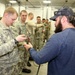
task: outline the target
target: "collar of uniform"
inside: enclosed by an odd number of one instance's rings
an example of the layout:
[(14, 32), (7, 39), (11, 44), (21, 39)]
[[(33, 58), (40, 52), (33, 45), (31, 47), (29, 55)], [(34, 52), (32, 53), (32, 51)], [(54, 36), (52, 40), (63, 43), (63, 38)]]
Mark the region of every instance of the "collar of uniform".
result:
[(23, 24), (20, 19), (19, 23), (22, 25), (25, 25), (25, 21)]
[(0, 21), (0, 27), (2, 27), (2, 29), (8, 29), (11, 28), (5, 25), (5, 24)]

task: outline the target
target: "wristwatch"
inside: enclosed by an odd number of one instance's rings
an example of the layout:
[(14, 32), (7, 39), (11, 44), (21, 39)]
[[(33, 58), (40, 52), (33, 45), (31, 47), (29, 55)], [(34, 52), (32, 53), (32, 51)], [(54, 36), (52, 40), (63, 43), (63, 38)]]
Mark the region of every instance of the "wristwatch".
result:
[(15, 44), (18, 44), (19, 43), (15, 38), (14, 41), (15, 39)]

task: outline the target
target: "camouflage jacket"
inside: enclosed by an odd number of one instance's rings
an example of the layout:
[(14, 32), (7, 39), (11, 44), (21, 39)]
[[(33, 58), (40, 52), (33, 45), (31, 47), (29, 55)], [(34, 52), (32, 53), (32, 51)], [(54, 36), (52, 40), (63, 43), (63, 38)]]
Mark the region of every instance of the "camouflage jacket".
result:
[(12, 66), (17, 64), (19, 58), (18, 53), (18, 49), (16, 43), (15, 45), (14, 37), (15, 39), (14, 35), (10, 29), (10, 27), (6, 27), (3, 23), (0, 22), (0, 68), (2, 66), (3, 67)]

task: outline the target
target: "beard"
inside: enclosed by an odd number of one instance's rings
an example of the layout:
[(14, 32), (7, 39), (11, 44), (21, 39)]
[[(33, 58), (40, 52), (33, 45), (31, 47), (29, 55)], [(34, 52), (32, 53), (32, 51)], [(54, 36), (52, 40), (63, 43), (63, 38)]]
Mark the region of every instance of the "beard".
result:
[(62, 30), (62, 25), (60, 21), (58, 22), (60, 23), (56, 26), (55, 33), (61, 32)]

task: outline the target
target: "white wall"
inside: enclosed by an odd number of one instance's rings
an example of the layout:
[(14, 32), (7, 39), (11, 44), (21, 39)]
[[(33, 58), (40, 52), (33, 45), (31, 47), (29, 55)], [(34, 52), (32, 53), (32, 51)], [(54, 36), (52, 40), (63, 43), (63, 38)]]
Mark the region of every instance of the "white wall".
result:
[[(45, 18), (48, 19), (52, 16), (53, 16), (53, 14), (56, 9), (53, 7), (49, 7), (47, 6), (39, 8), (29, 8), (26, 6), (27, 7), (23, 6), (18, 7), (20, 6), (16, 5), (14, 5), (16, 6), (12, 6), (17, 10), (18, 14), (20, 11), (25, 9), (25, 11), (26, 9), (28, 13), (31, 12), (34, 14), (34, 20), (32, 21), (36, 22), (36, 18), (37, 16), (41, 16), (41, 18)], [(0, 4), (0, 9), (1, 13), (0, 11), (0, 17), (4, 16), (3, 15), (3, 13), (5, 9), (5, 5), (1, 3)], [(51, 21), (51, 30), (52, 34), (55, 29), (54, 23), (55, 22)], [(49, 20), (49, 21), (50, 21), (51, 20)]]
[[(45, 18), (48, 19), (52, 16), (54, 15), (54, 11), (57, 10), (53, 7), (48, 7), (44, 6), (46, 7), (36, 8), (27, 8), (28, 13), (29, 12), (33, 12), (34, 14), (34, 22), (36, 22), (36, 18), (37, 16), (41, 16), (41, 18)], [(53, 35), (55, 28), (54, 23), (55, 22), (51, 21), (51, 32)], [(50, 20), (49, 19), (49, 21), (50, 21)]]
[(3, 15), (3, 13), (5, 9), (5, 5), (1, 3), (0, 4), (0, 17), (4, 16)]
[(34, 14), (34, 21), (36, 24), (36, 18), (37, 16), (41, 16), (42, 19), (42, 8), (29, 8), (27, 9), (28, 13), (31, 12)]
[[(41, 16), (41, 20), (43, 18), (49, 19), (51, 17), (54, 15), (54, 11), (58, 9), (55, 8), (54, 7), (48, 7), (49, 6), (41, 7), (41, 8), (30, 8), (26, 6), (26, 7), (25, 6), (20, 6), (20, 8), (19, 8), (19, 6), (17, 5), (16, 6), (13, 6), (17, 10), (18, 13), (22, 10), (24, 9), (27, 10), (28, 13), (31, 12), (34, 14), (34, 20), (33, 20), (36, 23), (36, 18), (37, 16)], [(55, 29), (54, 22), (53, 21), (51, 21), (51, 32), (53, 34)], [(20, 10), (19, 10), (20, 9)], [(50, 21), (50, 20), (49, 20)]]
[[(33, 20), (36, 24), (36, 18), (37, 16), (41, 16), (41, 19), (44, 18), (49, 19), (49, 21), (51, 20), (49, 18), (53, 16), (54, 15), (54, 11), (58, 10), (58, 9), (51, 6), (50, 8), (50, 6), (46, 6), (38, 8), (30, 8), (26, 6), (21, 6), (19, 7), (18, 5), (14, 5), (16, 6), (13, 6), (17, 11), (19, 14), (21, 10), (27, 10), (28, 13), (31, 12), (34, 14), (34, 20)], [(51, 32), (53, 35), (55, 28), (55, 26), (53, 21), (51, 21)], [(5, 8), (3, 4), (0, 4), (0, 7), (3, 7), (1, 8), (0, 9), (1, 11), (0, 17), (1, 15), (2, 17), (2, 14)], [(75, 8), (72, 9), (75, 11)]]
[[(34, 22), (36, 22), (36, 18), (37, 16), (41, 16), (41, 18), (45, 18), (48, 19), (54, 15), (54, 11), (56, 10), (58, 10), (53, 7), (48, 7), (44, 6), (46, 7), (36, 8), (27, 8), (28, 13), (29, 12), (33, 12), (34, 14)], [(55, 28), (55, 26), (53, 21), (51, 21), (51, 32), (53, 35)], [(49, 19), (49, 21), (50, 21), (50, 20)]]
[[(36, 22), (36, 18), (37, 16), (41, 16), (41, 18), (45, 18), (48, 19), (54, 15), (54, 11), (56, 11), (58, 9), (51, 6), (50, 8), (50, 6), (46, 6), (39, 8), (30, 8), (26, 6), (21, 6), (19, 7), (18, 5), (14, 5), (16, 6), (12, 6), (18, 11), (16, 12), (20, 13), (20, 11), (25, 9), (25, 11), (26, 9), (28, 13), (31, 12), (34, 14), (34, 20), (32, 21)], [(3, 15), (3, 13), (5, 9), (5, 5), (1, 3), (0, 4), (0, 9), (1, 13), (0, 11), (0, 17), (4, 16)], [(55, 22), (51, 21), (51, 33), (53, 33), (55, 29), (54, 23)], [(75, 8), (72, 9), (75, 11)], [(50, 20), (49, 19), (49, 21), (50, 21)]]

